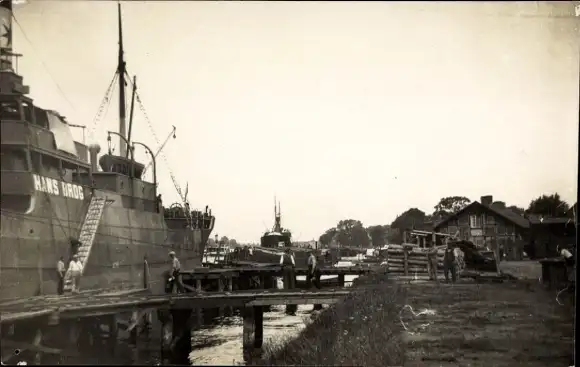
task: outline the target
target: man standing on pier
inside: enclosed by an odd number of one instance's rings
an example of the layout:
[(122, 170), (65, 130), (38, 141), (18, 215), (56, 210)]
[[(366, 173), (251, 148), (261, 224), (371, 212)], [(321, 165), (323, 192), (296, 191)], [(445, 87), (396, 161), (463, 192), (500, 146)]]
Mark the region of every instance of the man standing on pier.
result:
[(316, 256), (316, 250), (312, 250), (308, 259), (308, 266), (307, 285), (310, 289), (313, 284), (316, 288), (320, 289), (319, 279), (320, 277), (320, 271), (318, 267), (318, 262)]
[[(282, 267), (284, 289), (295, 289), (295, 260), (289, 248), (287, 248), (280, 258), (280, 264)], [(286, 313), (290, 315), (294, 315), (297, 309), (297, 305), (286, 305)]]
[(174, 251), (171, 251), (169, 254), (170, 257), (172, 262), (171, 273), (175, 285), (176, 285), (178, 293), (183, 293), (184, 291), (184, 287), (182, 282), (182, 278), (180, 272), (180, 263)]
[(64, 287), (66, 271), (65, 267), (64, 258), (62, 255), (57, 263), (58, 284), (57, 292), (59, 296), (64, 294)]
[(427, 255), (427, 262), (429, 278), (431, 280), (438, 281), (437, 274), (438, 261), (437, 256), (437, 248), (435, 245), (429, 249)]
[(457, 274), (455, 254), (454, 249), (451, 242), (446, 238), (447, 244), (447, 248), (445, 249), (444, 262), (444, 273), (446, 282), (449, 282), (449, 273), (451, 273), (451, 278), (453, 283), (457, 282), (456, 281)]
[(80, 280), (82, 273), (82, 268), (83, 266), (81, 262), (80, 262), (77, 254), (74, 254), (69, 264), (69, 270), (71, 274), (72, 286), (72, 293), (79, 293), (80, 291)]

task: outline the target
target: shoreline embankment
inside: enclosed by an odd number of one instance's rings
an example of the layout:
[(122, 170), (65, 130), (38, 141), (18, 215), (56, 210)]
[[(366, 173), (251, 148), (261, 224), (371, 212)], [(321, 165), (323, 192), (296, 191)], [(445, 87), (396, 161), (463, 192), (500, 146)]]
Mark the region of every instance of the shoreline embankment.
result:
[(384, 366), (402, 365), (411, 366), (475, 365), (501, 366), (522, 365), (530, 366), (572, 365), (574, 354), (574, 297), (572, 293), (550, 291), (536, 280), (507, 280), (502, 283), (480, 283), (463, 278), (454, 284), (433, 281), (395, 280), (385, 274), (372, 274), (358, 278), (354, 283), (351, 293), (342, 301), (329, 307), (315, 317), (296, 337), (272, 341), (263, 347), (261, 359), (251, 361), (248, 365), (345, 365)]
[(375, 366), (402, 365), (403, 352), (401, 348), (401, 326), (398, 315), (401, 303), (405, 298), (401, 287), (388, 279), (386, 274), (372, 274), (357, 278), (353, 285), (351, 293), (342, 301), (326, 309), (316, 316), (297, 336), (265, 345), (260, 359), (251, 361), (250, 365), (356, 365)]

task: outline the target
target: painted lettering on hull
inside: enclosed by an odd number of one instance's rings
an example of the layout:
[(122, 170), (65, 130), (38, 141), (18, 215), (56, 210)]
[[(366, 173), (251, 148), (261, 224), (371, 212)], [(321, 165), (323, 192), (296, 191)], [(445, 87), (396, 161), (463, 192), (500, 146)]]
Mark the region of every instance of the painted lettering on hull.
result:
[(62, 196), (79, 200), (84, 200), (84, 194), (83, 187), (79, 185), (69, 183), (51, 178), (38, 175), (32, 174), (34, 182), (35, 190), (57, 196)]

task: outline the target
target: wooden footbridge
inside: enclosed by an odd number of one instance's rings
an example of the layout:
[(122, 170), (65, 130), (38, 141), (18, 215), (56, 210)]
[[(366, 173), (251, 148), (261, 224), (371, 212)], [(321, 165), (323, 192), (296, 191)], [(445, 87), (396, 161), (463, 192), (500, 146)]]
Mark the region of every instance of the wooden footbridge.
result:
[(201, 293), (194, 292), (175, 294), (154, 295), (141, 291), (132, 294), (128, 292), (94, 295), (78, 295), (59, 299), (55, 297), (48, 298), (44, 297), (29, 299), (27, 303), (15, 302), (0, 303), (0, 324), (10, 324), (18, 321), (33, 320), (45, 317), (50, 318), (53, 323), (59, 320), (101, 316), (151, 309), (162, 310), (201, 309), (228, 307), (240, 308), (245, 307), (296, 304), (331, 304), (350, 293), (345, 289), (301, 290), (273, 290), (269, 290)]
[[(239, 309), (243, 318), (243, 342), (244, 350), (261, 347), (263, 338), (263, 313), (265, 308), (272, 305), (333, 304), (348, 294), (348, 290), (341, 287), (310, 290), (296, 289), (277, 289), (273, 278), (281, 274), (280, 266), (243, 266), (235, 268), (219, 269), (205, 268), (181, 272), (187, 293), (152, 294), (145, 279), (143, 289), (138, 289), (100, 293), (90, 292), (66, 296), (42, 296), (21, 300), (0, 302), (0, 336), (5, 347), (17, 345), (34, 353), (34, 364), (40, 364), (42, 354), (58, 354), (71, 345), (92, 345), (98, 341), (116, 345), (120, 331), (128, 333), (130, 340), (137, 341), (137, 331), (151, 328), (155, 315), (163, 333), (162, 349), (169, 357), (169, 362), (175, 364), (187, 364), (187, 357), (191, 350), (191, 329), (203, 322), (202, 313), (214, 309)], [(369, 273), (370, 269), (352, 268), (330, 268), (321, 270), (322, 275), (338, 275), (340, 286), (344, 285), (344, 275), (363, 275)], [(297, 275), (306, 274), (306, 269), (297, 269)]]

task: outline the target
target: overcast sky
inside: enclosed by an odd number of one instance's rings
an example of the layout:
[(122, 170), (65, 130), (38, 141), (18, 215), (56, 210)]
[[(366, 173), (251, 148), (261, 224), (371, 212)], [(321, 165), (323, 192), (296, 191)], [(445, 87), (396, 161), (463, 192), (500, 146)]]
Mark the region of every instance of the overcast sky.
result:
[[(510, 205), (525, 206), (539, 194), (557, 192), (573, 204), (577, 186), (580, 18), (573, 18), (573, 4), (516, 3), (266, 2), (133, 2), (123, 5), (127, 71), (137, 75), (140, 94), (158, 139), (163, 141), (175, 124), (178, 137), (163, 149), (167, 160), (159, 157), (160, 190), (167, 205), (178, 197), (169, 174), (170, 167), (182, 188), (188, 181), (191, 206), (202, 208), (208, 203), (217, 217), (215, 233), (244, 241), (258, 241), (266, 226), (273, 226), (273, 195), (281, 201), (284, 225), (292, 230), (296, 240), (312, 240), (344, 218), (360, 219), (365, 225), (386, 224), (411, 206), (429, 212), (442, 196), (463, 195), (475, 200), (488, 193)], [(25, 33), (14, 23), (14, 48), (25, 55), (18, 65), (38, 105), (62, 112), (73, 123), (86, 125), (95, 130), (94, 138), (106, 149), (106, 130), (118, 129), (116, 99), (105, 117), (93, 127), (92, 122), (117, 65), (116, 2), (36, 0), (15, 8), (15, 16)], [(142, 112), (135, 114), (134, 139), (158, 148)], [(137, 157), (146, 163), (144, 151), (137, 150)]]

